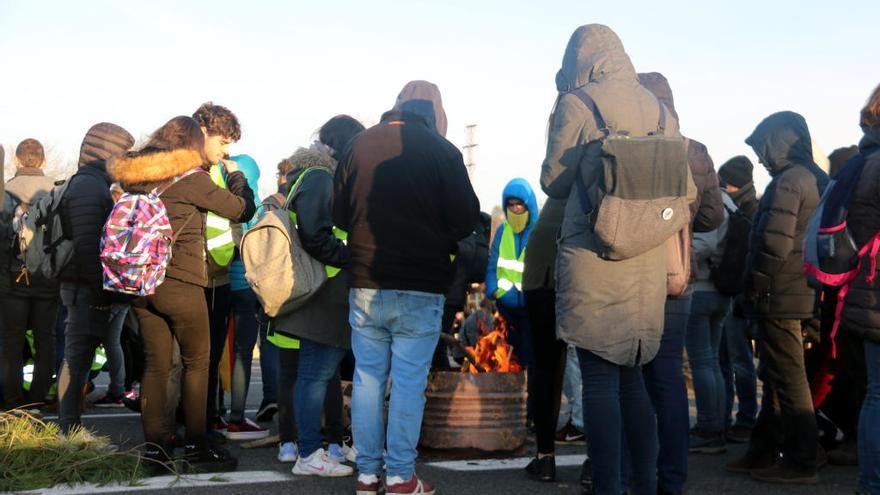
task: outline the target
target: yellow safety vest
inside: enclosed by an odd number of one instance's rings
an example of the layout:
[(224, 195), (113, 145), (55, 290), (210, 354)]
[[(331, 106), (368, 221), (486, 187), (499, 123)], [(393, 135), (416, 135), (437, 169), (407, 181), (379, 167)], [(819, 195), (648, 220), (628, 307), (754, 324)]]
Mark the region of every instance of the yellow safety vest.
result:
[(280, 348), (287, 349), (300, 349), (300, 340), (275, 332), (272, 327), (272, 323), (270, 320), (267, 332), (267, 341)]
[[(332, 171), (325, 167), (311, 167), (301, 173), (291, 188), (286, 199), (285, 208), (289, 204), (294, 193), (301, 183), (306, 175), (307, 174), (314, 170), (322, 170), (332, 175)], [(342, 269), (328, 265), (325, 265), (325, 271), (329, 279), (332, 278), (339, 274)], [(335, 237), (345, 243), (347, 242), (347, 232), (344, 231), (334, 226), (333, 229), (333, 233)], [(294, 225), (297, 226), (297, 215), (294, 211), (289, 211), (290, 218)]]
[(507, 292), (514, 288), (521, 292), (522, 290), (522, 281), (524, 269), (525, 247), (517, 258), (516, 253), (516, 246), (515, 235), (512, 228), (506, 220), (503, 225), (501, 241), (496, 269), (497, 283), (497, 287), (494, 298), (499, 299), (504, 296)]
[[(228, 220), (208, 211), (206, 218), (207, 251), (216, 265), (223, 267), (228, 266), (234, 257), (235, 245), (232, 233), (232, 226)], [(215, 184), (220, 187), (226, 189), (227, 185), (220, 166), (218, 163), (210, 168), (210, 177)]]

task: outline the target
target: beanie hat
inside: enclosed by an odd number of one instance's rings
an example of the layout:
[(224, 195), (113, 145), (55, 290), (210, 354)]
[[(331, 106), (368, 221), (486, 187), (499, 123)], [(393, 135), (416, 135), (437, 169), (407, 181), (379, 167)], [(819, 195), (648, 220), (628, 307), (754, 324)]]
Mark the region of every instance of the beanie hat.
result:
[(111, 123), (104, 122), (95, 125), (90, 128), (82, 142), (79, 160), (79, 167), (94, 161), (106, 161), (115, 156), (121, 155), (130, 149), (133, 145), (135, 140), (126, 130), (119, 126)]
[(753, 178), (753, 165), (747, 157), (740, 155), (730, 159), (722, 165), (718, 172), (719, 177), (726, 183), (734, 186), (740, 188), (752, 182)]

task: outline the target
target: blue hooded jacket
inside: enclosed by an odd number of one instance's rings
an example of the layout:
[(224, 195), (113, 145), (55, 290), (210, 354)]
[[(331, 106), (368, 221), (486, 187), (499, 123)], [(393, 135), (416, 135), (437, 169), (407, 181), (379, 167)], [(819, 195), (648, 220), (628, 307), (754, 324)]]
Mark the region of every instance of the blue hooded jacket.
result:
[[(237, 163), (240, 171), (244, 174), (249, 186), (254, 193), (254, 199), (257, 206), (262, 203), (258, 197), (260, 172), (259, 167), (255, 160), (248, 155), (237, 155), (229, 158)], [(230, 289), (234, 291), (242, 290), (246, 290), (250, 288), (245, 278), (245, 270), (239, 254), (236, 255), (229, 268)], [(255, 225), (259, 219), (256, 214), (250, 221), (241, 225), (242, 230), (242, 234)]]
[[(520, 234), (514, 234), (517, 258), (522, 252), (526, 246), (530, 234), (539, 216), (537, 201), (533, 190), (527, 181), (521, 178), (515, 178), (505, 186), (502, 196), (502, 207), (507, 218), (506, 204), (509, 198), (517, 198), (525, 204), (529, 213), (529, 220), (525, 229)], [(498, 227), (495, 233), (490, 251), (490, 255), (486, 275), (486, 292), (487, 296), (494, 299), (494, 295), (497, 289), (497, 266), (504, 224)], [(501, 307), (510, 309), (526, 307), (523, 294), (517, 288), (513, 288), (497, 301)]]

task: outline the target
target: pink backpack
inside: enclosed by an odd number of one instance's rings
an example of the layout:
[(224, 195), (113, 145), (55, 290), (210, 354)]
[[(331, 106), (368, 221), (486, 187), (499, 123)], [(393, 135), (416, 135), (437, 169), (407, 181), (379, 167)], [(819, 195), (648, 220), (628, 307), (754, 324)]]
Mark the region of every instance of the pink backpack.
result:
[[(154, 295), (156, 288), (164, 281), (167, 266), (171, 259), (173, 246), (180, 232), (173, 234), (166, 208), (159, 196), (171, 185), (183, 178), (203, 170), (197, 167), (183, 174), (161, 189), (155, 189), (148, 194), (123, 194), (116, 203), (105, 224), (100, 243), (100, 257), (103, 269), (103, 286), (105, 290), (138, 296)], [(189, 216), (180, 230), (182, 231), (197, 212)]]

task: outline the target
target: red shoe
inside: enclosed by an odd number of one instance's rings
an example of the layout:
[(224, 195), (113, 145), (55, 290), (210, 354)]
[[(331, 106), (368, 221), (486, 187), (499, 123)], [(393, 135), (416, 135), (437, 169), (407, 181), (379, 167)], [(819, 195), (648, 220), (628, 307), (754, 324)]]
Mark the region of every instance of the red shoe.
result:
[(116, 407), (120, 408), (125, 407), (124, 402), (123, 404), (122, 396), (118, 397), (113, 397), (109, 395), (106, 395), (98, 399), (91, 403), (94, 407), (103, 408), (107, 408)]
[(413, 474), (409, 481), (397, 484), (388, 484), (386, 494), (389, 495), (434, 495), (434, 489), (432, 485), (420, 479), (414, 474)]
[(381, 480), (371, 483), (366, 483), (358, 480), (356, 484), (356, 495), (381, 495), (386, 493), (384, 484)]
[(221, 417), (216, 417), (208, 426), (209, 430), (213, 430), (218, 432), (222, 434), (225, 434), (229, 425), (225, 419)]
[(235, 423), (228, 423), (226, 431), (226, 438), (230, 440), (253, 440), (267, 437), (269, 434), (269, 430), (261, 427), (248, 419), (243, 420), (243, 421)]

